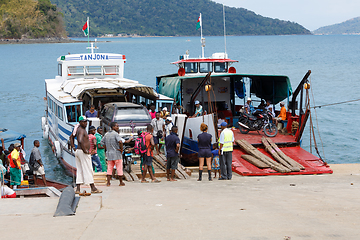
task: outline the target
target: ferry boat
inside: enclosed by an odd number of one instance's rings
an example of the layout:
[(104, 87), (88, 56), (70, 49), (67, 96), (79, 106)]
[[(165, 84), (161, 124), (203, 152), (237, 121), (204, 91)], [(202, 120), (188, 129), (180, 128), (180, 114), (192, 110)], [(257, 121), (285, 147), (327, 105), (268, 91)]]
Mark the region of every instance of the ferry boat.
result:
[[(187, 117), (183, 133), (183, 138), (181, 150), (183, 163), (189, 165), (197, 164), (198, 160), (197, 136), (201, 133), (199, 126), (203, 122), (208, 125), (208, 132), (213, 136), (212, 140), (215, 144), (219, 136), (220, 131), (217, 125), (219, 117), (228, 122), (234, 133), (235, 140), (244, 139), (267, 156), (271, 156), (265, 152), (262, 140), (264, 133), (254, 131), (243, 135), (239, 130), (239, 112), (245, 104), (245, 99), (251, 97), (253, 104), (262, 100), (272, 101), (273, 107), (282, 101), (286, 101), (290, 111), (287, 112), (287, 119), (284, 123), (287, 131), (285, 135), (279, 134), (272, 139), (288, 156), (305, 166), (305, 169), (298, 172), (289, 172), (285, 174), (309, 174), (332, 173), (332, 171), (322, 159), (311, 154), (300, 147), (301, 138), (310, 112), (310, 108), (303, 110), (305, 98), (303, 95), (308, 89), (303, 88), (310, 86), (308, 81), (311, 71), (308, 71), (293, 93), (289, 77), (281, 75), (257, 75), (236, 73), (236, 69), (232, 65), (238, 61), (230, 59), (226, 53), (215, 53), (210, 57), (191, 58), (187, 51), (179, 60), (171, 63), (178, 67), (178, 72), (171, 74), (156, 77), (156, 92), (175, 99), (177, 103), (181, 105)], [(241, 157), (247, 152), (234, 144), (233, 161), (232, 170), (242, 175), (272, 175), (281, 173), (268, 168), (258, 168)], [(205, 115), (198, 117), (191, 117), (194, 113), (194, 104), (196, 100), (200, 101)], [(294, 136), (290, 134), (293, 121), (299, 122), (299, 126)], [(296, 108), (300, 109), (297, 114)]]
[[(126, 61), (126, 55), (110, 53), (94, 53), (95, 46), (91, 42), (90, 53), (72, 54), (60, 56), (57, 60), (58, 64), (58, 75), (54, 78), (45, 80), (46, 95), (45, 100), (45, 115), (42, 119), (43, 138), (48, 139), (54, 153), (66, 170), (69, 175), (76, 175), (76, 169), (74, 153), (69, 146), (69, 138), (72, 133), (74, 127), (78, 122), (78, 117), (84, 115), (91, 105), (94, 105), (99, 115), (94, 118), (89, 118), (90, 122), (87, 126), (92, 125), (96, 127), (103, 125), (99, 117), (102, 113), (101, 110), (106, 103), (115, 102), (130, 102), (138, 104), (142, 103), (144, 104), (155, 103), (157, 109), (164, 107), (172, 108), (173, 99), (167, 97), (159, 94), (152, 88), (141, 84), (137, 81), (124, 78), (124, 65)], [(120, 126), (120, 135), (124, 136), (133, 135), (137, 136), (137, 130), (146, 130), (146, 124), (134, 121), (130, 121)], [(77, 142), (75, 138), (75, 146)]]

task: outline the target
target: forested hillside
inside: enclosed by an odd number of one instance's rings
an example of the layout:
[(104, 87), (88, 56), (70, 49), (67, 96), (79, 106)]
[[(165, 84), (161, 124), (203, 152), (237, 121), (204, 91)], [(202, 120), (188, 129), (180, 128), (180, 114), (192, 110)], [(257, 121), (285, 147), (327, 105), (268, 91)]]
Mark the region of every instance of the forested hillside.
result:
[(55, 37), (66, 37), (66, 33), (61, 13), (57, 11), (57, 7), (48, 0), (0, 0), (0, 38), (32, 38)]
[[(107, 34), (132, 34), (158, 36), (198, 35), (200, 30), (196, 30), (196, 22), (201, 11), (203, 18), (203, 34), (207, 36), (212, 35), (223, 35), (223, 24), (222, 5), (209, 0), (113, 0), (51, 0), (54, 5), (55, 3), (63, 14), (66, 25), (66, 29), (70, 36), (83, 36), (81, 29), (89, 16), (90, 20), (90, 36), (96, 36)], [(226, 27), (228, 35), (278, 35), (301, 34), (311, 34), (308, 30), (296, 23), (263, 17), (245, 9), (225, 7), (226, 13)]]
[(323, 34), (327, 35), (338, 34), (359, 34), (360, 32), (360, 17), (356, 17), (358, 18), (354, 18), (341, 23), (328, 26), (322, 27), (314, 31), (315, 34)]

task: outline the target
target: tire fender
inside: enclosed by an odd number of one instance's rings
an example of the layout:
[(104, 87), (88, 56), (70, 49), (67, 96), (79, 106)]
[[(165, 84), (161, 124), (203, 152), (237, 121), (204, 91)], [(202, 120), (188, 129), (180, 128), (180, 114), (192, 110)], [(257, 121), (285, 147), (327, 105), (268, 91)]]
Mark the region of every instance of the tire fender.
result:
[(43, 134), (43, 138), (48, 139), (49, 133), (49, 126), (47, 125), (44, 126)]
[(47, 124), (46, 117), (42, 117), (41, 120), (41, 124), (42, 130), (44, 130), (46, 125), (47, 125), (46, 122)]
[(59, 158), (62, 156), (62, 151), (61, 146), (59, 141), (54, 141), (55, 151), (55, 155), (58, 159)]

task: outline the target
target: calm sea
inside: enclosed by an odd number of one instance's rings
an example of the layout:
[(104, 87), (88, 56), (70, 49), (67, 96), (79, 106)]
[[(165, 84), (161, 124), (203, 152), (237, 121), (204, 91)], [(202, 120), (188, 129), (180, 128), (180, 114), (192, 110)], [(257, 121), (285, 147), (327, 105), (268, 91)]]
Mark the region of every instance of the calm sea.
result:
[[(255, 36), (227, 37), (227, 50), (229, 57), (240, 62), (233, 64), (238, 73), (287, 75), (291, 79), (293, 90), (308, 70), (312, 70), (311, 80), (315, 101), (311, 105), (322, 105), (356, 99), (360, 98), (360, 36), (342, 36)], [(70, 182), (71, 178), (65, 176), (63, 170), (54, 156), (47, 142), (42, 139), (41, 118), (44, 114), (44, 100), (45, 92), (44, 79), (54, 78), (57, 73), (57, 58), (68, 53), (81, 53), (86, 52), (87, 43), (67, 43), (60, 44), (0, 45), (0, 80), (1, 86), (0, 105), (1, 113), (0, 128), (8, 128), (26, 134), (25, 149), (28, 154), (27, 160), (32, 147), (32, 142), (36, 139), (41, 140), (41, 152), (44, 159), (47, 176), (52, 179)], [(194, 37), (163, 37), (161, 38), (99, 38), (97, 44), (99, 48), (98, 52), (108, 52), (125, 54), (127, 59), (125, 66), (125, 77), (155, 87), (155, 76), (177, 72), (177, 68), (169, 63), (175, 61), (188, 49), (191, 57), (196, 57), (201, 55), (200, 38)], [(356, 163), (360, 162), (358, 131), (360, 129), (358, 120), (360, 102), (350, 103), (325, 107), (316, 110), (316, 114), (319, 128), (315, 125), (316, 130), (320, 132), (326, 160), (330, 163)], [(206, 44), (205, 55), (209, 56), (215, 52), (224, 52), (224, 37), (206, 37)], [(309, 151), (309, 132), (307, 128), (303, 137), (302, 146)], [(322, 156), (321, 143), (318, 135), (316, 135)], [(313, 115), (315, 122), (315, 111)]]

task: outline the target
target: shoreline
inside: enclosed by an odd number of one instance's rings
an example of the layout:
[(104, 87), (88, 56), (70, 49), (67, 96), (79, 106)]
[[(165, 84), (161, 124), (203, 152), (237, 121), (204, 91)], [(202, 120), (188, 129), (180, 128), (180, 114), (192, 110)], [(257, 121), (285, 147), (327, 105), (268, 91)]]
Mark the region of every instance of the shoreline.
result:
[(80, 43), (85, 41), (80, 41), (71, 39), (69, 38), (40, 38), (38, 39), (0, 39), (0, 44), (28, 44), (47, 43)]

